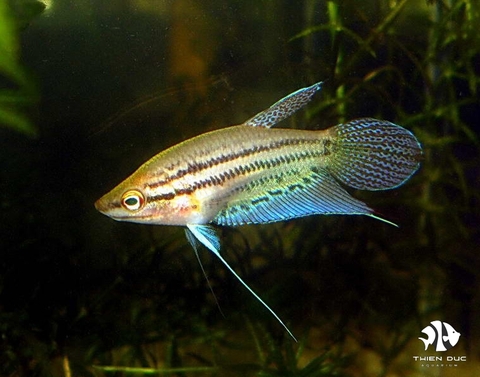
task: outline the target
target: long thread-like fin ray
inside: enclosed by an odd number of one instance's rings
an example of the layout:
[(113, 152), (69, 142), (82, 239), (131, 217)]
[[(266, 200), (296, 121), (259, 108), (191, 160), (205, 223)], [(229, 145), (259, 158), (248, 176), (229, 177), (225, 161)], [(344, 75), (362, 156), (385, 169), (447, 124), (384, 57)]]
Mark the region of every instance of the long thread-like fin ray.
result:
[(209, 279), (204, 268), (198, 253), (198, 241), (193, 234), (187, 227), (185, 230), (186, 237), (189, 242), (194, 250), (197, 259), (200, 265), (203, 274), (206, 280), (210, 290), (213, 296), (217, 306), (222, 316), (225, 317), (225, 316), (221, 308), (217, 298), (210, 283)]
[[(297, 340), (293, 334), (275, 312), (252, 290), (240, 277), (220, 254), (220, 242), (214, 228), (208, 225), (186, 224), (188, 229), (196, 239), (216, 255), (227, 268), (240, 282), (262, 305), (269, 311), (284, 328), (293, 339), (297, 342)], [(191, 244), (192, 242), (188, 236), (187, 236)]]
[(277, 186), (273, 189), (256, 192), (254, 187), (250, 192), (247, 186), (244, 193), (235, 197), (226, 207), (218, 213), (213, 222), (220, 225), (235, 226), (245, 224), (266, 223), (280, 221), (317, 214), (330, 214), (369, 215), (377, 218), (366, 204), (354, 198), (337, 183), (328, 172), (320, 169), (311, 169), (303, 174), (295, 175), (288, 181), (281, 186)]
[[(267, 130), (307, 104), (322, 86), (320, 82), (290, 94), (240, 125), (206, 133), (178, 144), (158, 154), (141, 166), (137, 171), (95, 203), (96, 209), (116, 220), (143, 223), (187, 226), (186, 235), (200, 261), (197, 250), (199, 242), (213, 252), (230, 271), (272, 314), (295, 340), (293, 335), (271, 308), (243, 281), (220, 255), (220, 242), (214, 228), (208, 225), (195, 225), (190, 223), (212, 223), (231, 226), (253, 223), (265, 223), (318, 214), (333, 214), (364, 215), (395, 225), (379, 217), (364, 203), (352, 197), (340, 184), (356, 189), (375, 190), (392, 189), (405, 183), (418, 169), (422, 156), (422, 149), (414, 135), (407, 130), (390, 122), (367, 118), (354, 120), (319, 132), (299, 130)], [(202, 270), (211, 288), (202, 264)]]
[(321, 89), (323, 82), (319, 82), (311, 86), (300, 89), (292, 93), (278, 101), (267, 109), (257, 114), (253, 117), (245, 122), (243, 123), (249, 126), (269, 128), (290, 116), (308, 103), (316, 92)]

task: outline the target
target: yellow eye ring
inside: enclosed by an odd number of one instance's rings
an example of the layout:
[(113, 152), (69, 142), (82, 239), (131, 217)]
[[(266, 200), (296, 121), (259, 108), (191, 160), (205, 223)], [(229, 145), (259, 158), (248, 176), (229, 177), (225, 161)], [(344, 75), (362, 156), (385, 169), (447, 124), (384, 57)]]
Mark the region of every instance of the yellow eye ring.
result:
[(144, 194), (137, 190), (129, 190), (122, 195), (121, 202), (122, 206), (126, 209), (133, 212), (133, 211), (137, 211), (143, 208), (145, 204), (145, 199)]

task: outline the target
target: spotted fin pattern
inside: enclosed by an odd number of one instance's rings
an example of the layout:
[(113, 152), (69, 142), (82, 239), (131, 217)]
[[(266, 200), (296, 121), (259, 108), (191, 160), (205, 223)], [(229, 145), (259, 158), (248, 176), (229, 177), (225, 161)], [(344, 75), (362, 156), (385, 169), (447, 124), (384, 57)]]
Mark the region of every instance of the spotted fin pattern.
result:
[(292, 93), (278, 101), (267, 109), (259, 113), (244, 123), (246, 125), (257, 127), (262, 127), (269, 128), (290, 116), (308, 103), (316, 92), (321, 89), (323, 83), (320, 82), (308, 87), (300, 89)]
[(350, 187), (365, 190), (383, 190), (396, 188), (404, 183), (418, 170), (422, 156), (422, 150), (418, 141), (411, 132), (391, 122), (369, 118), (355, 119), (345, 124), (340, 124), (334, 127), (338, 138), (335, 153), (328, 168), (334, 177)]
[(95, 202), (95, 208), (115, 220), (141, 223), (186, 226), (186, 237), (196, 252), (200, 243), (214, 253), (255, 298), (262, 303), (294, 339), (293, 334), (273, 311), (235, 272), (220, 255), (220, 241), (214, 227), (208, 223), (231, 226), (274, 222), (316, 214), (332, 214), (365, 215), (390, 223), (376, 216), (366, 204), (352, 197), (340, 184), (356, 189), (377, 190), (392, 189), (405, 183), (418, 169), (422, 156), (422, 150), (418, 141), (408, 130), (389, 122), (367, 118), (354, 120), (325, 130), (315, 131), (284, 129), (268, 129), (307, 104), (322, 86), (321, 82), (290, 94), (242, 124), (202, 134), (171, 147), (148, 160), (129, 177)]

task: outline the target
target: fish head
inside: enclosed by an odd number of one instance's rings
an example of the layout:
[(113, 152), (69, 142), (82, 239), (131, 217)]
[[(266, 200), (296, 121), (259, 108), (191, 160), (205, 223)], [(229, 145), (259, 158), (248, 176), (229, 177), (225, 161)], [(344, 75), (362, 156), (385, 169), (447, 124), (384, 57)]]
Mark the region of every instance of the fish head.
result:
[(148, 192), (142, 185), (136, 184), (130, 180), (126, 180), (96, 201), (94, 206), (98, 211), (115, 220), (140, 223), (150, 223), (154, 221), (160, 221), (167, 205), (159, 200), (154, 203), (149, 198)]
[(456, 345), (458, 342), (461, 335), (461, 334), (454, 329), (450, 324), (446, 323), (444, 323), (444, 325), (447, 333), (448, 334), (443, 336), (444, 340), (443, 338), (444, 341), (449, 341), (452, 347)]
[(160, 187), (156, 187), (144, 179), (146, 178), (139, 174), (134, 174), (95, 202), (95, 208), (103, 214), (115, 220), (120, 221), (148, 224), (163, 225), (185, 225), (189, 223), (205, 223), (204, 215), (201, 211), (201, 207), (198, 199), (193, 195), (182, 194), (179, 190), (167, 185)]

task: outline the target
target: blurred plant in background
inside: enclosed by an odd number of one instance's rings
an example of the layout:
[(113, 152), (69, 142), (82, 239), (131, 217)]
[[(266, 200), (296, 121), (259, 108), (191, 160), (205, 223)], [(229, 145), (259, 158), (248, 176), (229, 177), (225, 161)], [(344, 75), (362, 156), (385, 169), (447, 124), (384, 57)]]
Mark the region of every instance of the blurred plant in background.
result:
[[(81, 10), (103, 9), (107, 15), (97, 25), (87, 24), (88, 33), (72, 29), (65, 43), (81, 59), (85, 46), (99, 49), (74, 64), (74, 71), (61, 58), (53, 75), (66, 78), (56, 103), (44, 92), (45, 105), (54, 107), (56, 114), (42, 113), (40, 142), (23, 155), (42, 166), (15, 161), (6, 166), (22, 178), (2, 187), (2, 216), (12, 242), (3, 237), (0, 289), (0, 362), (4, 375), (14, 376), (31, 373), (41, 376), (163, 374), (175, 375), (268, 376), (360, 376), (423, 375), (411, 361), (420, 349), (419, 332), (432, 318), (446, 320), (462, 333), (465, 347), (473, 351), (479, 334), (479, 219), (480, 160), (478, 137), (480, 73), (480, 4), (473, 0), (430, 1), (406, 0), (259, 2), (254, 5), (232, 0), (223, 5), (175, 1), (175, 13), (168, 16), (168, 5), (135, 0), (118, 3), (127, 9), (128, 20), (115, 25), (114, 2), (82, 2)], [(404, 187), (385, 193), (354, 193), (401, 227), (397, 229), (367, 218), (331, 216), (315, 217), (264, 226), (223, 229), (224, 255), (239, 273), (288, 323), (301, 342), (294, 344), (269, 316), (205, 250), (202, 260), (225, 317), (221, 315), (192, 252), (184, 240), (182, 230), (115, 223), (94, 214), (91, 207), (112, 168), (99, 166), (113, 159), (119, 178), (151, 152), (142, 150), (140, 140), (147, 139), (157, 151), (167, 146), (161, 143), (174, 133), (178, 140), (194, 132), (227, 125), (212, 116), (211, 110), (224, 103), (249, 109), (236, 114), (242, 121), (271, 103), (261, 81), (267, 81), (272, 101), (298, 87), (299, 79), (306, 85), (325, 79), (325, 87), (306, 112), (293, 117), (285, 127), (322, 128), (357, 117), (371, 116), (390, 120), (412, 130), (424, 145), (425, 157), (420, 172)], [(150, 57), (151, 46), (133, 34), (131, 20), (140, 8), (146, 30), (167, 14), (174, 30), (167, 48), (165, 71), (158, 74), (176, 85), (193, 84), (193, 93), (175, 92), (174, 99), (159, 98), (168, 115), (157, 109), (150, 128), (107, 128), (99, 150), (82, 140), (81, 124), (106, 115), (88, 110), (111, 89), (101, 80), (119, 82), (117, 90), (123, 89), (121, 78), (135, 72), (136, 66), (120, 65), (125, 56), (109, 60), (101, 41), (108, 36), (135, 61), (143, 54)], [(26, 0), (8, 8), (0, 1), (0, 67), (1, 73), (0, 124), (33, 136), (38, 130), (24, 114), (38, 96), (31, 77), (21, 68), (18, 33), (42, 7)], [(241, 64), (250, 59), (253, 80), (242, 79)], [(136, 153), (131, 159), (117, 151), (127, 143)], [(127, 103), (137, 87), (131, 84), (119, 103)], [(286, 87), (284, 76), (295, 77), (295, 86)], [(76, 27), (87, 19), (84, 14), (75, 14)], [(130, 123), (138, 116), (122, 108)], [(96, 60), (102, 64), (89, 70), (88, 61)], [(283, 76), (270, 77), (272, 67)], [(102, 105), (117, 101), (113, 94)], [(160, 64), (154, 55), (149, 64)], [(117, 36), (125, 29), (126, 40)], [(82, 88), (74, 97), (75, 85)]]
[[(480, 79), (480, 36), (475, 26), (480, 20), (480, 4), (469, 0), (422, 2), (402, 0), (393, 2), (379, 1), (364, 2), (362, 6), (352, 1), (327, 1), (327, 20), (319, 25), (313, 24), (291, 40), (302, 40), (310, 49), (311, 55), (318, 58), (314, 65), (332, 72), (333, 84), (317, 111), (333, 123), (368, 113), (376, 117), (390, 119), (411, 129), (420, 138), (425, 150), (425, 157), (420, 174), (382, 205), (383, 210), (392, 204), (392, 213), (400, 219), (401, 228), (399, 234), (408, 234), (410, 238), (382, 244), (380, 253), (386, 253), (384, 262), (388, 262), (374, 279), (382, 282), (382, 275), (390, 269), (391, 279), (384, 287), (406, 284), (411, 286), (409, 305), (415, 305), (406, 313), (400, 291), (393, 301), (389, 327), (396, 326), (405, 321), (428, 323), (428, 318), (446, 318), (460, 324), (469, 344), (466, 348), (476, 345), (473, 334), (479, 334), (478, 313), (478, 275), (479, 261), (477, 255), (479, 232), (474, 224), (479, 224), (479, 134), (478, 123)], [(409, 330), (402, 327), (397, 335), (401, 340), (382, 350), (390, 355), (382, 359), (391, 361), (404, 351), (408, 332), (418, 331), (416, 326)], [(325, 58), (315, 53), (315, 38), (332, 47)], [(368, 243), (375, 243), (382, 239), (377, 235), (371, 235)], [(373, 245), (366, 245), (358, 252), (363, 255)]]
[(24, 110), (32, 105), (38, 100), (38, 96), (36, 88), (25, 69), (20, 63), (20, 48), (19, 31), (27, 26), (31, 19), (40, 14), (45, 7), (44, 4), (33, 0), (19, 0), (13, 3), (15, 7), (11, 7), (9, 1), (0, 1), (0, 102), (0, 126), (8, 127), (12, 128), (29, 136), (35, 136), (37, 132), (36, 128), (25, 114)]

